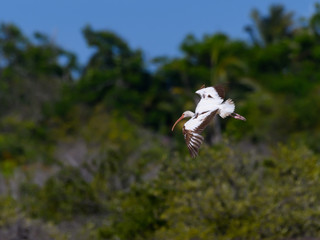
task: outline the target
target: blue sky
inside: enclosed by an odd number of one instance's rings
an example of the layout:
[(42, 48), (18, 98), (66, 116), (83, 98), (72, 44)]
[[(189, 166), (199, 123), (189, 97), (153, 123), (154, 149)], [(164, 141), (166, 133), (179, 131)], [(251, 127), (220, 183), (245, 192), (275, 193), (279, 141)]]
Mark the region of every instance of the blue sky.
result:
[(0, 22), (15, 23), (29, 37), (36, 31), (45, 33), (52, 37), (57, 44), (77, 54), (81, 63), (86, 62), (92, 50), (88, 49), (82, 35), (81, 30), (86, 24), (90, 24), (95, 30), (107, 29), (115, 32), (129, 43), (132, 48), (141, 48), (145, 54), (147, 60), (157, 56), (175, 56), (179, 54), (179, 45), (187, 34), (191, 33), (198, 37), (206, 33), (224, 32), (233, 38), (249, 39), (243, 29), (245, 25), (251, 23), (250, 13), (253, 8), (257, 8), (261, 13), (267, 13), (270, 5), (276, 3), (284, 5), (286, 9), (295, 12), (297, 17), (308, 17), (313, 13), (315, 0), (283, 0), (279, 1), (263, 0), (163, 0), (159, 1), (147, 0), (33, 0), (10, 0), (1, 2), (0, 13)]

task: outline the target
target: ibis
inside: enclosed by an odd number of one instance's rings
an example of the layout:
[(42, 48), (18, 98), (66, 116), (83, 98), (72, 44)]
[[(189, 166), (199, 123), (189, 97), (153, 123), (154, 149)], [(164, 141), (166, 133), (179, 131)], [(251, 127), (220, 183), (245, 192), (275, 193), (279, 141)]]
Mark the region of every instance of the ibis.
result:
[(201, 98), (199, 102), (196, 107), (195, 112), (189, 111), (185, 111), (181, 116), (174, 124), (172, 128), (173, 132), (174, 128), (179, 121), (185, 118), (190, 118), (184, 125), (182, 130), (185, 140), (187, 146), (191, 155), (194, 159), (198, 155), (199, 149), (204, 139), (201, 134), (206, 127), (212, 120), (217, 113), (221, 118), (225, 118), (229, 116), (237, 119), (245, 121), (246, 118), (234, 112), (235, 108), (235, 105), (232, 99), (224, 100), (225, 94), (224, 87), (222, 86), (204, 87), (204, 86), (194, 93), (198, 94)]

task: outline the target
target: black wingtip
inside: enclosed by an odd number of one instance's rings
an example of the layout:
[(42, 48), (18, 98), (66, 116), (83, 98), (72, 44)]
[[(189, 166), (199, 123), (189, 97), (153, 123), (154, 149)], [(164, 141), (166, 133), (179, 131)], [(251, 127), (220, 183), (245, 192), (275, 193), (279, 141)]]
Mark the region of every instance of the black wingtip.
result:
[(214, 88), (217, 92), (219, 96), (223, 99), (225, 98), (225, 87), (222, 85), (217, 85), (215, 86), (214, 87)]

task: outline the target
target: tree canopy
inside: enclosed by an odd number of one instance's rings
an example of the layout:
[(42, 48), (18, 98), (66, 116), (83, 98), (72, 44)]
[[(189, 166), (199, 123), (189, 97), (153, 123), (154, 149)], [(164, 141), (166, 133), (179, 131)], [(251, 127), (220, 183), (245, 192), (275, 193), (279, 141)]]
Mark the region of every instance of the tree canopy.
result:
[[(179, 57), (155, 57), (151, 63), (156, 67), (150, 71), (142, 49), (135, 49), (115, 32), (93, 29), (89, 24), (82, 29), (84, 39), (93, 52), (85, 66), (80, 65), (75, 54), (57, 45), (50, 37), (38, 32), (28, 38), (18, 26), (6, 23), (0, 24), (0, 239), (108, 239), (112, 240), (171, 239), (301, 239), (320, 238), (320, 217), (319, 213), (320, 189), (317, 184), (320, 177), (320, 68), (320, 5), (316, 3), (314, 15), (299, 21), (281, 5), (272, 5), (266, 15), (252, 9), (251, 23), (244, 27), (251, 41), (233, 39), (223, 33), (208, 33), (198, 38), (191, 34), (181, 40)], [(203, 133), (206, 140), (197, 159), (190, 159), (181, 131), (171, 132), (171, 126), (184, 110), (193, 110), (198, 100), (194, 92), (204, 84), (208, 86), (220, 84), (224, 86), (229, 97), (235, 100), (237, 111), (247, 118), (246, 123), (232, 119), (217, 120)], [(219, 133), (220, 137), (211, 142), (212, 137)]]

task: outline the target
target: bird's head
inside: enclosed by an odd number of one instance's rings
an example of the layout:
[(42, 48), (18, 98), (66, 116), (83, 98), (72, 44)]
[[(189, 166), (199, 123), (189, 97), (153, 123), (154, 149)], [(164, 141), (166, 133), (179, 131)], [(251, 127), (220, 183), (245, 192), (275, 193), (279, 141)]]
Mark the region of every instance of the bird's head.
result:
[(172, 132), (174, 129), (174, 128), (179, 121), (187, 117), (193, 117), (194, 115), (194, 113), (190, 111), (187, 111), (183, 112), (181, 116), (174, 124), (172, 128)]

